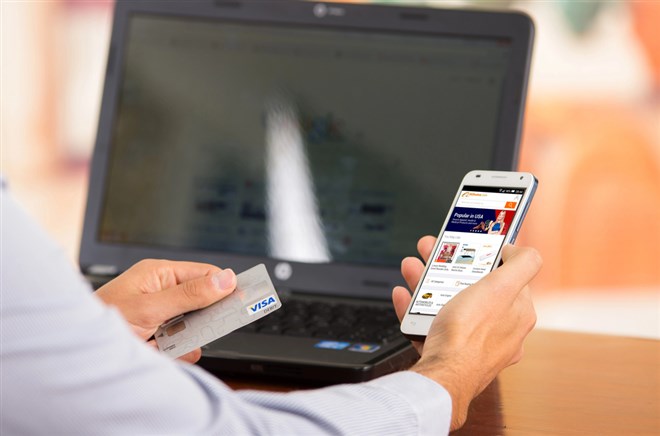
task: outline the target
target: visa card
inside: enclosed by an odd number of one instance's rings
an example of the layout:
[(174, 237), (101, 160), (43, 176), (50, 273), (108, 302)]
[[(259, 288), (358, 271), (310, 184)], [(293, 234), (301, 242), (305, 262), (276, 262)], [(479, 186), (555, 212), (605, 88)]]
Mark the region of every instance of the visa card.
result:
[(155, 334), (155, 339), (160, 350), (171, 357), (176, 358), (222, 337), (279, 309), (282, 305), (269, 276), (266, 268), (262, 263), (237, 275), (237, 286), (233, 293), (221, 300), (205, 308), (184, 314), (171, 320), (159, 327)]

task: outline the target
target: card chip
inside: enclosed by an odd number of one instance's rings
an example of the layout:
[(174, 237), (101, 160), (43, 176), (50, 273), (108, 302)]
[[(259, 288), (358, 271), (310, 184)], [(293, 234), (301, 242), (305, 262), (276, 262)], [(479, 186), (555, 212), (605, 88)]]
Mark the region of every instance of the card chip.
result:
[(186, 329), (185, 321), (182, 320), (173, 325), (169, 327), (168, 327), (166, 331), (168, 336), (172, 336)]

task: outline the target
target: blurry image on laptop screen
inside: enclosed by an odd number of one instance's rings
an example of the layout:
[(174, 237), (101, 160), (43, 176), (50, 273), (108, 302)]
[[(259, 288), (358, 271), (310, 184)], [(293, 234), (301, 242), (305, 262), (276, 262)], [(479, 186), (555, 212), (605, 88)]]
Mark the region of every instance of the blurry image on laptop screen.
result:
[(223, 251), (312, 263), (346, 262), (394, 266), (405, 256), (415, 253), (415, 244), (420, 235), (437, 233), (463, 174), (474, 168), (490, 167), (510, 46), (506, 40), (408, 35), (400, 37), (372, 32), (333, 32), (315, 28), (242, 25), (136, 15), (131, 18), (130, 34), (105, 192), (99, 239), (106, 242)]

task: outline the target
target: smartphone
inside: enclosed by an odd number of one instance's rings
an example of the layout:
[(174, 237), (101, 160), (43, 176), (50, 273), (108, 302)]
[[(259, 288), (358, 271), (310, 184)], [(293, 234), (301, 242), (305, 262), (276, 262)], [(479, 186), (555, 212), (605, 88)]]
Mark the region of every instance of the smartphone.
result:
[(468, 172), (462, 181), (427, 264), (401, 325), (401, 332), (410, 339), (424, 340), (435, 317), (443, 306), (462, 290), (481, 279), (500, 264), (502, 246), (514, 243), (539, 183), (532, 173), (499, 171), (476, 171)]

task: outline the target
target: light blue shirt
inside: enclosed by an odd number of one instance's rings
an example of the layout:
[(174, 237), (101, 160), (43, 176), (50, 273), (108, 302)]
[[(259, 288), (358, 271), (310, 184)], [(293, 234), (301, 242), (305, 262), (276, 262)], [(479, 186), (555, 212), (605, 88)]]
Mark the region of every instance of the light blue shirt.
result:
[(22, 434), (116, 434), (125, 435), (148, 434), (287, 434), (351, 434), (360, 435), (447, 434), (451, 416), (451, 400), (446, 390), (432, 380), (410, 371), (396, 373), (370, 382), (283, 394), (253, 391), (236, 392), (200, 368), (166, 358), (136, 337), (117, 311), (101, 302), (59, 248), (17, 205), (3, 187), (0, 196), (1, 217), (0, 262), (0, 435)]

